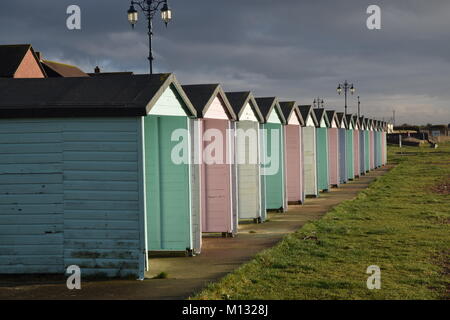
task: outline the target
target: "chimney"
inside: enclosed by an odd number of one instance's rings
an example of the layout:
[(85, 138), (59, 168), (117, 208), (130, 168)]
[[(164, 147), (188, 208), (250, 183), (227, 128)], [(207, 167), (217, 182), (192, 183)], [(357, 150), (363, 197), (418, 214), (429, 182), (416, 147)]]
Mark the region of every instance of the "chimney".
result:
[(36, 51), (35, 54), (38, 60), (38, 61), (42, 61), (41, 54), (41, 52)]
[(101, 71), (99, 67), (97, 65), (94, 70), (95, 73), (97, 74), (101, 73)]

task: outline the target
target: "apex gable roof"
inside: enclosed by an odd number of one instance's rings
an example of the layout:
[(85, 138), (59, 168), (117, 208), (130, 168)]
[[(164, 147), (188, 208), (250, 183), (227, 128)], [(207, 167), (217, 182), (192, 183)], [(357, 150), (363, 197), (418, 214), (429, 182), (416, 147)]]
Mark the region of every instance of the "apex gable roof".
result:
[(299, 120), (301, 126), (305, 126), (305, 120), (300, 112), (300, 111), (297, 105), (296, 101), (288, 101), (286, 102), (280, 102), (280, 107), (284, 116), (286, 120), (286, 123), (288, 123), (290, 118), (295, 114)]
[(337, 115), (339, 122), (339, 127), (342, 128), (342, 123), (344, 124), (344, 128), (347, 129), (349, 128), (348, 123), (346, 118), (343, 112), (338, 112)]
[(366, 129), (366, 124), (365, 119), (364, 117), (360, 117), (359, 119), (360, 127), (363, 131), (364, 130)]
[(192, 117), (196, 117), (196, 111), (173, 74), (155, 74), (153, 75), (135, 75), (71, 78), (19, 79), (0, 79), (0, 118), (35, 117), (67, 117), (100, 116), (143, 116), (147, 115), (167, 88), (173, 87), (184, 104), (188, 115)]
[(30, 49), (35, 59), (37, 64), (45, 76), (46, 74), (34, 50), (30, 44), (18, 44), (16, 45), (0, 45), (0, 77), (5, 78), (13, 78), (17, 71), (26, 54)]
[(281, 120), (282, 124), (286, 124), (287, 120), (284, 115), (279, 102), (277, 98), (275, 97), (262, 97), (258, 98), (255, 98), (255, 99), (264, 118), (264, 122), (267, 122), (271, 114), (274, 107), (276, 111)]
[(339, 124), (339, 120), (337, 116), (337, 112), (334, 110), (328, 110), (326, 111), (328, 119), (330, 123), (330, 128), (332, 125), (333, 119), (335, 122), (337, 127)]
[(225, 106), (228, 115), (231, 120), (237, 120), (237, 117), (223, 90), (219, 84), (197, 84), (195, 85), (183, 85), (182, 87), (197, 112), (197, 116), (200, 118), (204, 117), (208, 109), (216, 97), (220, 97)]
[(360, 129), (360, 121), (357, 115), (353, 115), (353, 120), (355, 124), (356, 129)]
[(356, 122), (355, 124), (353, 116), (352, 114), (347, 114), (346, 117), (347, 124), (349, 129), (351, 128), (351, 126), (352, 124), (354, 128), (356, 126)]
[(313, 107), (310, 105), (299, 105), (298, 108), (302, 117), (304, 121), (304, 125), (306, 125), (307, 122), (309, 117), (311, 117), (313, 121), (315, 126), (319, 125), (318, 124), (318, 122), (314, 110), (313, 112)]
[(236, 115), (238, 120), (239, 120), (248, 102), (251, 106), (254, 112), (260, 123), (264, 123), (264, 118), (255, 99), (250, 91), (246, 91), (242, 92), (227, 92), (225, 93)]
[(318, 122), (317, 127), (320, 127), (322, 120), (324, 120), (327, 127), (328, 127), (332, 126), (329, 124), (331, 123), (328, 118), (327, 114), (323, 108), (316, 108), (314, 109), (313, 109), (316, 116), (317, 122)]

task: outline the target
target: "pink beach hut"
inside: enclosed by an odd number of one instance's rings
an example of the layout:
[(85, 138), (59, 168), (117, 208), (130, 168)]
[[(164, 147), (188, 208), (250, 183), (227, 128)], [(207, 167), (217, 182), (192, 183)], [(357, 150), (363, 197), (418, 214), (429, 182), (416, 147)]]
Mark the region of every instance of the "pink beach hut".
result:
[(206, 85), (186, 85), (182, 88), (197, 111), (198, 119), (198, 134), (194, 134), (198, 143), (197, 153), (200, 167), (200, 187), (201, 227), (203, 233), (220, 233), (224, 236), (234, 236), (237, 232), (237, 209), (235, 196), (236, 192), (236, 180), (233, 157), (234, 153), (234, 123), (236, 116), (224, 92), (218, 84), (208, 84)]
[(369, 127), (368, 125), (370, 144), (370, 170), (376, 169), (375, 168), (375, 139), (374, 124), (374, 120), (370, 119), (369, 120)]
[(304, 203), (305, 196), (304, 185), (304, 164), (303, 141), (302, 127), (304, 124), (303, 118), (295, 101), (288, 102), (280, 102), (280, 105), (287, 123), (285, 127), (286, 160), (286, 179), (288, 203), (295, 204)]
[(355, 125), (354, 130), (353, 136), (354, 142), (353, 141), (354, 149), (354, 158), (353, 156), (354, 162), (354, 174), (355, 178), (359, 178), (360, 172), (360, 158), (359, 160), (360, 154), (360, 132), (359, 134), (360, 126), (359, 118), (357, 115), (353, 115), (353, 120)]
[(329, 144), (328, 142), (329, 174), (329, 182), (332, 187), (339, 187), (339, 120), (336, 111), (332, 110), (326, 111), (328, 118), (330, 122), (330, 126), (328, 129), (328, 138)]

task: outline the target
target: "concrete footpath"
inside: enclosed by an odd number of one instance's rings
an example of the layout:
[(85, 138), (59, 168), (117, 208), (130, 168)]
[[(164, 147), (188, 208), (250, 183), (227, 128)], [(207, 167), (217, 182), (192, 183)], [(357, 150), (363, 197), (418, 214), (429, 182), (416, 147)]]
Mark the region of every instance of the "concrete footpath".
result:
[[(373, 171), (362, 177), (329, 192), (321, 194), (319, 198), (306, 200), (306, 204), (302, 206), (290, 206), (288, 212), (283, 214), (277, 213), (269, 214), (269, 221), (263, 224), (241, 224), (238, 237), (225, 239), (217, 236), (204, 236), (203, 250), (201, 255), (194, 257), (176, 257), (150, 258), (150, 270), (145, 281), (127, 280), (83, 281), (81, 290), (67, 290), (65, 283), (65, 278), (61, 276), (50, 277), (24, 276), (0, 276), (0, 299), (185, 299), (199, 291), (207, 284), (218, 280), (252, 258), (256, 253), (273, 246), (287, 234), (296, 231), (309, 221), (319, 219), (340, 202), (353, 199), (362, 190), (378, 177), (387, 173), (391, 167), (387, 166)], [(150, 279), (161, 272), (168, 273), (168, 279)]]

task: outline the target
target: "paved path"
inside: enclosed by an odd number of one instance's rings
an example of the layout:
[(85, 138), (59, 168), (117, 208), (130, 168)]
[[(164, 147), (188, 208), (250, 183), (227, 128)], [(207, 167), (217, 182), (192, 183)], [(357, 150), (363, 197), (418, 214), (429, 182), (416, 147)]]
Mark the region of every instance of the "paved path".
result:
[(165, 272), (169, 275), (168, 279), (148, 279), (143, 281), (129, 280), (114, 280), (90, 282), (82, 282), (82, 290), (69, 291), (65, 285), (65, 279), (61, 276), (38, 278), (31, 276), (23, 276), (12, 278), (0, 278), (0, 299), (184, 299), (199, 291), (206, 285), (221, 278), (252, 258), (257, 253), (276, 244), (287, 234), (296, 231), (308, 221), (319, 219), (333, 207), (343, 201), (353, 199), (360, 191), (364, 189), (377, 177), (386, 173), (391, 167), (384, 167), (329, 192), (321, 194), (319, 198), (306, 200), (306, 204), (302, 206), (290, 206), (288, 212), (284, 214), (269, 214), (269, 221), (263, 224), (244, 224), (240, 226), (239, 235), (234, 238), (225, 239), (211, 236), (205, 237), (202, 254), (196, 257), (150, 258), (151, 271), (146, 276), (150, 278), (161, 272)]

